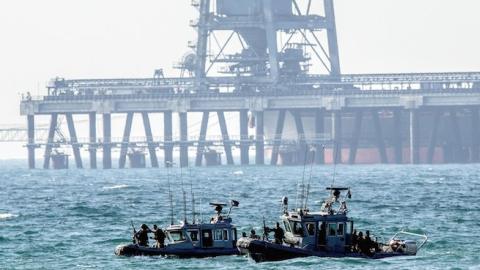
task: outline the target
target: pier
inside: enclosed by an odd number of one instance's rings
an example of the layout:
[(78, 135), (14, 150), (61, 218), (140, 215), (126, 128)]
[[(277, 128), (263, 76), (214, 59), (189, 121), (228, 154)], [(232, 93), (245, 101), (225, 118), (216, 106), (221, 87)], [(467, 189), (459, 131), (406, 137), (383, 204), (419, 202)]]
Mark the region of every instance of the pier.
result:
[[(314, 162), (318, 164), (335, 163), (355, 164), (360, 163), (463, 163), (480, 161), (480, 72), (380, 74), (341, 74), (333, 0), (277, 0), (274, 7), (271, 0), (246, 0), (242, 1), (222, 0), (192, 0), (192, 6), (198, 10), (199, 18), (189, 24), (197, 30), (197, 41), (189, 43), (190, 50), (176, 66), (180, 71), (180, 77), (166, 77), (162, 69), (156, 70), (151, 78), (97, 79), (70, 80), (56, 77), (48, 86), (46, 95), (37, 97), (28, 95), (21, 101), (21, 114), (27, 117), (27, 144), (29, 168), (36, 168), (36, 152), (43, 151), (43, 168), (49, 169), (52, 151), (59, 148), (70, 148), (76, 167), (96, 169), (98, 151), (102, 152), (102, 169), (125, 168), (129, 150), (139, 147), (146, 150), (151, 167), (168, 166), (175, 163), (182, 167), (193, 165), (202, 167), (204, 155), (208, 149), (223, 150), (226, 165), (276, 165), (293, 163), (282, 160), (291, 151), (296, 164)], [(35, 121), (40, 117), (48, 117), (50, 122), (46, 138), (38, 139)], [(78, 137), (76, 119), (80, 115), (88, 118), (89, 129), (87, 138)], [(144, 131), (144, 138), (131, 138), (134, 115), (141, 117)], [(113, 136), (112, 117), (125, 116), (122, 136)], [(66, 118), (68, 136), (58, 136), (58, 116)], [(218, 124), (214, 127), (221, 136), (208, 136), (210, 116), (217, 116)], [(189, 123), (199, 118), (200, 129), (189, 130)], [(89, 166), (85, 166), (85, 157), (81, 150), (88, 150)], [(163, 134), (154, 134), (152, 127), (160, 127)], [(160, 116), (163, 121), (152, 121), (152, 116)], [(313, 152), (315, 157), (305, 158), (308, 152)], [(119, 149), (119, 155), (114, 157), (112, 151)], [(101, 130), (97, 130), (97, 121), (101, 121)], [(225, 114), (235, 115), (227, 121)], [(118, 167), (112, 164), (118, 157)], [(293, 131), (296, 136), (285, 136)]]

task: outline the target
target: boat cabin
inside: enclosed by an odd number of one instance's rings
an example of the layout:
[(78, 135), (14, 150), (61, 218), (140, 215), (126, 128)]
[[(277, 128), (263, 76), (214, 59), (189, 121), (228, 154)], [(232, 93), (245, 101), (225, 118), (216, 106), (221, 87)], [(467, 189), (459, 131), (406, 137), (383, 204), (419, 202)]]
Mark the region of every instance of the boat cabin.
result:
[[(345, 201), (339, 202), (340, 191), (349, 189), (343, 188), (328, 188), (332, 193), (332, 197), (327, 200), (323, 204), (320, 212), (311, 212), (307, 209), (298, 209), (294, 211), (285, 211), (281, 218), (282, 223), (285, 233), (285, 237), (284, 242), (292, 246), (310, 250), (342, 253), (350, 249), (351, 241), (351, 236), (353, 232), (353, 221), (347, 217), (347, 210)], [(334, 209), (337, 204), (339, 205), (338, 209)]]
[(214, 206), (217, 213), (210, 219), (210, 223), (188, 224), (190, 223), (185, 222), (179, 225), (172, 225), (167, 228), (165, 232), (167, 237), (168, 243), (166, 248), (185, 249), (199, 248), (206, 249), (210, 248), (223, 249), (235, 249), (237, 240), (237, 228), (232, 224), (232, 220), (229, 216), (230, 210), (227, 216), (222, 214), (222, 210), (225, 204), (211, 203)]

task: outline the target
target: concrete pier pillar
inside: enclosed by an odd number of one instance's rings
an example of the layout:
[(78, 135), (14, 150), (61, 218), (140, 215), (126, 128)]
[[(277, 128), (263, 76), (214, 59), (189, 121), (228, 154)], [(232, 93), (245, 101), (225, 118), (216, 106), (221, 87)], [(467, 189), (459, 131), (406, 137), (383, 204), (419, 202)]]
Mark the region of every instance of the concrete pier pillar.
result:
[(180, 167), (188, 167), (188, 114), (185, 112), (180, 112), (179, 114), (179, 118), (180, 140)]
[(67, 124), (69, 132), (71, 142), (76, 166), (79, 170), (83, 168), (83, 163), (81, 157), (80, 149), (77, 135), (74, 123), (73, 116), (71, 113), (67, 113), (66, 116)]
[(409, 129), (410, 141), (409, 145), (410, 149), (410, 163), (413, 164), (419, 164), (420, 162), (419, 140), (419, 113), (418, 109), (413, 109), (408, 113), (410, 114)]
[(50, 165), (51, 154), (53, 146), (55, 133), (56, 131), (58, 116), (58, 114), (54, 113), (51, 116), (51, 117), (48, 136), (47, 143), (46, 148), (45, 146), (44, 163), (43, 168), (45, 169), (49, 169)]
[(35, 169), (35, 122), (34, 115), (28, 115), (27, 117), (28, 139), (28, 143), (27, 147), (28, 151), (28, 163), (29, 169)]
[(173, 121), (172, 112), (170, 111), (165, 111), (164, 114), (164, 162), (166, 167), (171, 167), (173, 164)]
[(224, 146), (225, 153), (228, 165), (234, 165), (234, 162), (232, 152), (232, 148), (231, 146), (232, 144), (229, 137), (227, 125), (225, 117), (225, 113), (222, 111), (218, 111), (217, 113), (219, 122), (220, 130), (221, 130), (222, 138)]
[(150, 159), (150, 161), (152, 168), (158, 168), (159, 166), (156, 150), (156, 147), (153, 138), (153, 133), (151, 127), (149, 115), (147, 112), (142, 112), (142, 118), (144, 126), (145, 133), (147, 141), (148, 148)]
[(388, 157), (386, 151), (385, 142), (383, 136), (382, 128), (379, 116), (379, 112), (376, 110), (372, 110), (371, 113), (375, 131), (376, 142), (379, 153), (380, 158), (380, 162), (384, 164), (388, 163)]
[(333, 155), (332, 159), (334, 164), (338, 164), (342, 162), (342, 125), (341, 120), (342, 122), (342, 116), (341, 111), (332, 111), (332, 127), (333, 149)]
[(394, 127), (393, 134), (394, 147), (395, 163), (398, 164), (402, 164), (403, 162), (403, 148), (402, 127), (402, 111), (399, 109), (395, 109), (393, 112), (393, 122)]
[(325, 151), (323, 143), (321, 140), (324, 136), (325, 131), (324, 124), (324, 111), (321, 109), (316, 109), (315, 112), (315, 139), (316, 141), (315, 146), (316, 150), (315, 159), (316, 164), (325, 164)]
[(304, 130), (303, 123), (300, 111), (297, 110), (292, 112), (294, 117), (297, 132), (299, 147), (299, 151), (297, 151), (297, 160), (299, 164), (304, 164), (308, 161), (309, 155), (310, 157), (308, 150), (309, 150), (306, 142), (305, 132)]
[(264, 165), (264, 112), (259, 110), (256, 114), (256, 152), (255, 161), (256, 165)]
[(209, 119), (209, 115), (210, 115), (208, 111), (204, 112), (203, 112), (201, 125), (200, 130), (200, 134), (198, 143), (197, 148), (196, 158), (195, 162), (195, 166), (200, 167), (202, 164), (202, 162), (205, 150), (205, 143), (208, 125)]
[(427, 161), (429, 164), (433, 164), (434, 159), (435, 151), (437, 144), (438, 132), (440, 121), (443, 115), (443, 113), (440, 109), (436, 109), (433, 113), (433, 125), (427, 156)]
[(248, 131), (248, 111), (244, 110), (243, 109), (240, 113), (239, 122), (240, 120), (240, 136), (241, 142), (240, 140), (241, 161), (241, 165), (248, 165), (249, 163), (249, 151), (250, 145)]
[(112, 167), (112, 159), (111, 152), (112, 148), (111, 143), (111, 114), (107, 113), (103, 115), (103, 169), (111, 169)]
[(97, 169), (97, 144), (96, 139), (97, 141), (96, 126), (96, 114), (96, 112), (89, 113), (89, 141), (90, 143), (89, 148), (90, 164), (90, 168), (93, 169)]
[(276, 131), (274, 137), (274, 144), (272, 150), (272, 154), (270, 163), (273, 167), (274, 166), (278, 164), (278, 159), (280, 147), (281, 143), (285, 120), (286, 114), (286, 110), (280, 110), (279, 113), (276, 126)]
[(463, 139), (461, 129), (457, 115), (457, 111), (455, 108), (451, 108), (450, 111), (450, 118), (451, 126), (450, 130), (452, 133), (452, 141), (453, 155), (453, 159), (452, 161), (456, 163), (465, 163), (467, 158), (467, 154), (463, 145)]
[(128, 149), (130, 138), (134, 113), (130, 112), (127, 115), (122, 141), (121, 150), (120, 148), (119, 167), (120, 169), (124, 169), (126, 165), (126, 161), (128, 152)]
[(471, 156), (470, 160), (472, 163), (476, 163), (480, 162), (480, 124), (479, 109), (480, 108), (476, 107), (471, 109), (471, 116), (472, 126), (471, 135), (472, 139), (471, 148)]
[(352, 135), (352, 139), (350, 144), (349, 163), (351, 165), (355, 164), (356, 160), (357, 153), (359, 141), (361, 134), (362, 125), (363, 117), (363, 112), (364, 111), (360, 110), (355, 113), (355, 120), (354, 127)]

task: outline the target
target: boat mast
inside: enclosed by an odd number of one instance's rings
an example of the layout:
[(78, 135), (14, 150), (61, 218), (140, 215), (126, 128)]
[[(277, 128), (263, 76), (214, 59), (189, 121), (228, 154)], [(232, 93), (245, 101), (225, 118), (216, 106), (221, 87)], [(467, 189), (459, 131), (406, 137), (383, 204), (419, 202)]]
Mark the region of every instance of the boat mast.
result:
[[(175, 224), (174, 223), (174, 216), (173, 201), (173, 197), (171, 189), (170, 176), (170, 167), (174, 164), (170, 162), (169, 163), (171, 164), (167, 164), (167, 179), (169, 200), (171, 215), (171, 225)], [(169, 165), (171, 166), (168, 166)]]

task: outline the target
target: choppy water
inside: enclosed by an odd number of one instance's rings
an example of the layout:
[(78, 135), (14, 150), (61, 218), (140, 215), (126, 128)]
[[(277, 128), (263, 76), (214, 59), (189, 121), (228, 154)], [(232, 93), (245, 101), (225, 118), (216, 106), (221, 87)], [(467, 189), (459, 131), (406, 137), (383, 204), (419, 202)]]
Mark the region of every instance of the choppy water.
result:
[[(114, 255), (114, 248), (119, 244), (129, 242), (131, 233), (130, 222), (166, 225), (169, 221), (166, 170), (54, 171), (27, 171), (22, 164), (2, 161), (0, 167), (0, 269), (321, 269), (480, 269), (480, 165), (427, 166), (373, 166), (339, 167), (336, 183), (353, 187), (353, 198), (350, 204), (351, 216), (356, 219), (356, 226), (367, 229), (387, 238), (400, 229), (405, 227), (417, 232), (426, 232), (430, 237), (430, 243), (415, 257), (380, 260), (307, 258), (281, 262), (257, 264), (241, 256), (186, 260), (157, 258), (121, 258)], [(196, 194), (198, 206), (207, 216), (211, 210), (206, 203), (210, 201), (236, 199), (240, 200), (240, 208), (234, 211), (233, 217), (240, 230), (250, 230), (252, 224), (260, 231), (262, 216), (273, 223), (279, 215), (279, 201), (282, 196), (289, 195), (291, 203), (295, 198), (295, 181), (302, 176), (303, 167), (223, 167), (219, 168), (198, 168), (184, 171), (187, 189), (191, 176)], [(312, 202), (324, 198), (323, 187), (331, 184), (332, 167), (314, 167)], [(181, 185), (179, 180), (171, 179), (175, 182), (173, 189), (179, 193)], [(181, 209), (181, 195), (177, 194), (177, 210)], [(180, 174), (179, 170), (173, 170), (171, 174)]]

